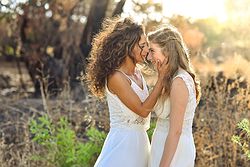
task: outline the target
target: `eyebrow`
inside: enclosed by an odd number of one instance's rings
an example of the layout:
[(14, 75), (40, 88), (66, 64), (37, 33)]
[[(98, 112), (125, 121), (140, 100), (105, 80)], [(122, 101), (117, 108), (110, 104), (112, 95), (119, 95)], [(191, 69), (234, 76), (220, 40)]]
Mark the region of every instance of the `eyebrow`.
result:
[(147, 42), (144, 42), (139, 45), (143, 45)]

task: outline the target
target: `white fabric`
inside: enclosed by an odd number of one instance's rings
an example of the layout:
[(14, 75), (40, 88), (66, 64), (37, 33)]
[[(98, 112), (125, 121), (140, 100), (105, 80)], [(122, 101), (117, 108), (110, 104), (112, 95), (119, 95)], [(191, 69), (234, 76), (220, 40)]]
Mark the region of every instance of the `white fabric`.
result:
[[(195, 87), (194, 82), (191, 76), (183, 69), (179, 69), (177, 74), (173, 80), (178, 77), (182, 79), (187, 87), (189, 93), (188, 102), (185, 112), (182, 133), (180, 137), (176, 152), (171, 162), (170, 167), (194, 167), (194, 164), (196, 152), (192, 132), (192, 126), (195, 110), (197, 105), (196, 102), (196, 98)], [(156, 125), (152, 138), (151, 150), (149, 163), (148, 167), (159, 167), (165, 144), (169, 129), (170, 100), (166, 99), (165, 101), (158, 100), (155, 110), (156, 114), (158, 118)]]
[[(110, 116), (110, 131), (106, 139), (100, 155), (97, 160), (94, 167), (146, 167), (148, 163), (150, 147), (149, 140), (146, 131), (149, 127), (150, 123), (150, 115), (146, 118), (141, 117), (132, 111), (122, 103), (118, 97), (110, 92), (106, 85), (106, 93)], [(147, 98), (149, 94), (146, 83), (143, 77), (139, 71), (142, 78), (143, 84), (143, 90), (131, 79), (125, 74), (131, 81), (131, 87), (139, 97), (142, 102)]]

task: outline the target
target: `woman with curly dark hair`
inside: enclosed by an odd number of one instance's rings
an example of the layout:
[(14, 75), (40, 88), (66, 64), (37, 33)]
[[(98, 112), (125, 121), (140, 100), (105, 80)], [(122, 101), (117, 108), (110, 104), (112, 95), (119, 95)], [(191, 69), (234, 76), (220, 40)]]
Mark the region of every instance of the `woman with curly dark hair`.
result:
[(87, 83), (92, 93), (98, 97), (106, 97), (108, 104), (110, 116), (110, 131), (105, 141), (102, 151), (95, 164), (95, 167), (145, 167), (148, 165), (149, 151), (150, 143), (146, 131), (149, 127), (150, 119), (150, 114), (162, 90), (162, 82), (167, 70), (166, 61), (161, 64), (158, 63), (158, 80), (149, 96), (146, 83), (140, 71), (136, 66), (137, 63), (143, 63), (149, 51), (147, 40), (142, 26), (134, 22), (129, 18), (114, 18), (105, 20), (101, 30), (94, 38), (87, 68)]

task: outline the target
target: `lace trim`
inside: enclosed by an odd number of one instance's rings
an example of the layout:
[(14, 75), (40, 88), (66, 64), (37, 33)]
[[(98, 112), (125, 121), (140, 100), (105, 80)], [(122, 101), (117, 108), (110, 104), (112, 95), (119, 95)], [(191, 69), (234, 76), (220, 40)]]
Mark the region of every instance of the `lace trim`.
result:
[(136, 124), (145, 125), (147, 121), (147, 119), (139, 116), (136, 120), (131, 121), (130, 119), (126, 121), (128, 122), (126, 123), (132, 124)]
[(194, 83), (192, 78), (191, 76), (187, 76), (187, 74), (179, 74), (175, 76), (173, 80), (179, 77), (180, 78), (182, 78), (185, 83), (186, 87), (187, 86), (189, 94), (189, 98), (191, 99), (196, 98), (195, 93)]

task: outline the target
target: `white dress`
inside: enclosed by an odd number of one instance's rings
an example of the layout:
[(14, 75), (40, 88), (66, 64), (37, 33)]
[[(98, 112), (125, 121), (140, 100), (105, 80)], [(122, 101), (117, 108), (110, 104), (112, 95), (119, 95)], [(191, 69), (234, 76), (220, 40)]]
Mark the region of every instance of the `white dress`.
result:
[[(149, 157), (150, 145), (149, 139), (147, 135), (146, 131), (149, 127), (150, 123), (150, 115), (146, 118), (141, 117), (132, 111), (122, 103), (118, 97), (110, 92), (106, 85), (106, 95), (109, 109), (110, 117), (110, 130), (104, 143), (101, 153), (98, 158), (94, 166), (95, 167), (147, 167)], [(135, 92), (138, 96), (142, 102), (147, 98), (149, 94), (146, 83), (143, 77), (140, 72), (143, 83), (143, 90), (131, 79), (124, 73), (131, 81), (131, 87)]]
[[(189, 95), (188, 99), (188, 103), (185, 111), (184, 120), (182, 129), (182, 133), (179, 140), (177, 148), (171, 163), (170, 167), (194, 167), (196, 152), (194, 141), (192, 133), (192, 125), (197, 104), (196, 103), (196, 98), (195, 87), (194, 82), (191, 76), (183, 69), (179, 69), (177, 74), (174, 79), (178, 77), (182, 79), (185, 83), (188, 89)], [(169, 128), (170, 100), (166, 99), (163, 103), (159, 99), (156, 105), (155, 111), (158, 118), (154, 132), (152, 138), (151, 150), (149, 163), (149, 167), (159, 167), (162, 156), (164, 149), (166, 139), (168, 134)]]

